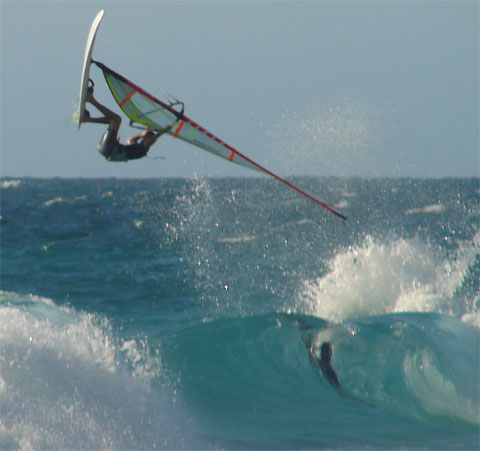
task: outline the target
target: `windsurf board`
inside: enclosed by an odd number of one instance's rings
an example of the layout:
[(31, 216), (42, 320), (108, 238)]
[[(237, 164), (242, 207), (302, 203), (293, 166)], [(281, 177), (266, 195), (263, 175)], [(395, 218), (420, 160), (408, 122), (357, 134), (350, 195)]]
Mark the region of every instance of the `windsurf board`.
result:
[(80, 128), (85, 112), (85, 99), (88, 87), (89, 74), (96, 34), (104, 14), (104, 10), (100, 10), (97, 14), (92, 23), (87, 38), (82, 65), (81, 79), (79, 96), (78, 119), (78, 128)]

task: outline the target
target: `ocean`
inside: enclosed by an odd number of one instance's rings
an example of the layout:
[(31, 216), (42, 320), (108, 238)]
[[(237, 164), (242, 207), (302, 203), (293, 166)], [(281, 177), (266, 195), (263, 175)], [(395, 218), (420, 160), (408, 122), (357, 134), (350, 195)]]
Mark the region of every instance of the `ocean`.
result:
[[(156, 179), (1, 179), (0, 404), (0, 449), (480, 449), (480, 418), (480, 182), (479, 178), (385, 179), (299, 177), (290, 180), (339, 209), (349, 218), (346, 223), (275, 181), (263, 178), (200, 178)], [(332, 343), (332, 364), (342, 388), (336, 391), (309, 359), (307, 340), (316, 356), (323, 341)]]

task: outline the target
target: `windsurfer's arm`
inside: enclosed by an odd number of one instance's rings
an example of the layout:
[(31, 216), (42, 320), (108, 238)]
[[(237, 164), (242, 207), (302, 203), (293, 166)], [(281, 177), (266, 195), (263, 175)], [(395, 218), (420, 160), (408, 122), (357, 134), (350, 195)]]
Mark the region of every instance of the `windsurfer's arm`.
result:
[(138, 133), (126, 139), (126, 144), (131, 144), (136, 143), (143, 138), (143, 144), (147, 147), (152, 146), (160, 136), (169, 131), (173, 126), (173, 124), (159, 130), (153, 130), (149, 128)]
[(135, 143), (140, 139), (144, 137), (147, 131), (145, 130), (133, 135), (126, 139), (126, 144), (131, 144)]

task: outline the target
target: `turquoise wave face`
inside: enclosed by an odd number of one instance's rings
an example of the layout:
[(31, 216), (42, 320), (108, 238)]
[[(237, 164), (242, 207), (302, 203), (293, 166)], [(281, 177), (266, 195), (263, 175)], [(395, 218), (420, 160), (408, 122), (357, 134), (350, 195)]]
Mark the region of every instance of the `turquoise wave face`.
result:
[[(365, 446), (375, 444), (392, 447), (405, 446), (433, 447), (475, 443), (478, 426), (479, 330), (452, 317), (430, 313), (406, 313), (348, 320), (341, 324), (330, 323), (318, 318), (298, 315), (270, 314), (247, 318), (218, 321), (186, 330), (174, 337), (162, 338), (169, 345), (161, 346), (165, 364), (178, 378), (177, 386), (183, 394), (182, 402), (195, 412), (211, 437), (234, 437), (234, 446), (292, 446), (301, 442), (307, 447)], [(335, 390), (311, 363), (305, 343), (314, 341), (316, 352), (323, 341), (331, 342), (333, 346), (332, 365), (336, 372), (342, 388), (341, 392)]]

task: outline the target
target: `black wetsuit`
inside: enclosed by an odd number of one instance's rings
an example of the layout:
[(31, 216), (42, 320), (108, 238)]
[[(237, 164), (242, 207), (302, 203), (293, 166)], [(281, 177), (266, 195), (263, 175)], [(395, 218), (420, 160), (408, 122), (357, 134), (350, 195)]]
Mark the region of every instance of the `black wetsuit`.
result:
[(148, 149), (141, 142), (132, 144), (121, 144), (117, 138), (117, 131), (115, 130), (107, 129), (100, 141), (98, 147), (99, 152), (109, 161), (125, 161), (142, 158), (147, 155)]
[(337, 376), (330, 363), (332, 354), (332, 345), (327, 342), (323, 342), (321, 348), (321, 353), (320, 366), (322, 373), (333, 387), (338, 389), (340, 386)]
[(310, 361), (314, 367), (319, 368), (322, 372), (323, 375), (334, 388), (340, 391), (342, 390), (336, 374), (330, 363), (332, 355), (332, 345), (328, 342), (323, 342), (321, 346), (321, 359), (317, 357), (314, 341), (315, 341), (316, 334), (311, 333), (316, 330), (313, 325), (308, 324), (304, 317), (287, 314), (284, 316), (300, 328), (302, 340), (307, 348)]
[(322, 373), (332, 386), (337, 389), (340, 388), (340, 385), (336, 374), (329, 362), (326, 362), (320, 361), (320, 366)]
[(315, 356), (313, 343), (310, 341), (306, 343), (309, 354), (310, 361), (313, 365), (321, 370), (323, 375), (334, 388), (339, 389), (341, 388), (336, 374), (330, 363), (331, 359), (332, 351), (331, 344), (327, 342), (322, 343), (321, 350), (321, 356), (320, 360), (316, 355)]

